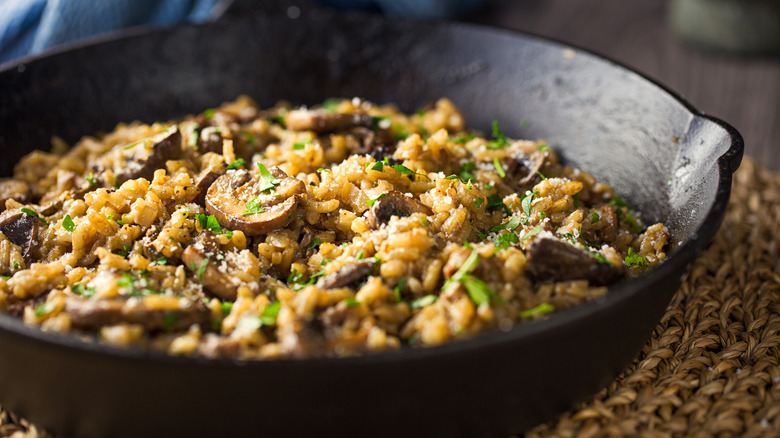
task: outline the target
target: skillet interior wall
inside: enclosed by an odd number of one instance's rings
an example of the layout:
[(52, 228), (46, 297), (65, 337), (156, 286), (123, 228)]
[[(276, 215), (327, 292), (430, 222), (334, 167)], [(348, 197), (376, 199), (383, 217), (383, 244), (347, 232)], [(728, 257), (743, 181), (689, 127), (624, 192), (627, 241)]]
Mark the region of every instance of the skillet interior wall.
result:
[[(546, 138), (570, 164), (587, 170), (612, 185), (650, 220), (668, 219), (673, 241), (699, 226), (710, 206), (696, 206), (702, 181), (717, 175), (713, 160), (692, 161), (685, 151), (702, 140), (695, 130), (689, 135), (690, 117), (680, 102), (660, 92), (632, 72), (614, 69), (609, 63), (563, 46), (549, 51), (551, 43), (506, 32), (455, 25), (434, 28), (423, 23), (388, 22), (373, 16), (320, 16), (296, 20), (269, 20), (257, 18), (206, 25), (206, 29), (184, 28), (172, 33), (161, 32), (62, 53), (39, 62), (12, 66), (0, 74), (0, 148), (6, 158), (0, 165), (2, 175), (10, 174), (14, 163), (33, 148), (48, 149), (50, 136), (57, 135), (72, 143), (85, 134), (110, 130), (118, 121), (168, 119), (208, 108), (246, 93), (265, 107), (283, 98), (294, 103), (314, 104), (330, 97), (360, 96), (379, 103), (395, 103), (407, 112), (441, 96), (449, 97), (462, 109), (471, 127), (489, 132), (492, 120), (498, 120), (503, 131), (511, 137)], [(705, 156), (716, 157), (721, 154), (705, 151)]]

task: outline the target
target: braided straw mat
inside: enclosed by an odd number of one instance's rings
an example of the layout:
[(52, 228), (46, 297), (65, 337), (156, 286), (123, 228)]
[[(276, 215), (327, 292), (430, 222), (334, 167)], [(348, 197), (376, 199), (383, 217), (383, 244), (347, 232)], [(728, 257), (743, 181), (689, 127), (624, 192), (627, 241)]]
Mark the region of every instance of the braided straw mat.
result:
[[(691, 273), (675, 295), (666, 312), (639, 356), (613, 383), (589, 400), (551, 422), (538, 426), (527, 433), (525, 437), (601, 437), (637, 436), (650, 437), (685, 436), (698, 437), (721, 436), (780, 436), (780, 256), (780, 178), (780, 174), (770, 172), (746, 157), (736, 176), (730, 204), (723, 224), (713, 243), (695, 264)], [(0, 438), (52, 437), (48, 433), (0, 408)]]

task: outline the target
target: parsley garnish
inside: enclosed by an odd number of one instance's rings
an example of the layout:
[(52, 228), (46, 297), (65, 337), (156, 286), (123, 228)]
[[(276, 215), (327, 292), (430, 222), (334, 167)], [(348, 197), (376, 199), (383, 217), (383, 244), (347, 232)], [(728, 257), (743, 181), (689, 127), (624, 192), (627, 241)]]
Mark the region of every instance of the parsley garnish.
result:
[(303, 273), (299, 273), (296, 269), (293, 269), (288, 277), (287, 282), (291, 284), (301, 283), (303, 279)]
[(163, 321), (164, 330), (170, 332), (173, 328), (176, 323), (180, 320), (180, 314), (172, 312), (164, 314)]
[(647, 261), (644, 257), (637, 253), (633, 253), (633, 248), (629, 248), (627, 255), (625, 258), (625, 262), (628, 267), (633, 265), (641, 267), (647, 267)]
[(610, 206), (625, 207), (629, 207), (620, 196), (616, 195), (615, 195), (609, 203)]
[(207, 109), (202, 113), (205, 118), (211, 118), (216, 113), (216, 109), (212, 108), (208, 108), (210, 109)]
[(262, 163), (258, 162), (257, 165), (261, 176), (259, 189), (261, 192), (269, 190), (280, 184), (281, 181), (272, 175), (268, 170)]
[(323, 110), (324, 110), (329, 113), (335, 113), (340, 102), (340, 100), (335, 98), (328, 98), (323, 102), (322, 106)]
[(554, 305), (547, 303), (543, 303), (529, 310), (521, 311), (519, 315), (521, 319), (522, 318), (530, 318), (537, 315), (541, 315), (548, 314), (554, 311)]
[(499, 127), (498, 121), (494, 120), (492, 124), (493, 136), (494, 140), (487, 145), (486, 144), (487, 148), (492, 149), (499, 149), (508, 146), (509, 142), (505, 135), (501, 131)]
[(89, 186), (96, 186), (97, 184), (96, 180), (95, 182), (95, 177), (94, 173), (90, 172), (90, 174), (86, 177), (86, 181), (91, 185)]
[(469, 160), (463, 163), (461, 167), (461, 171), (458, 176), (464, 183), (468, 181), (477, 181), (476, 177), (474, 176), (472, 172), (477, 169), (476, 165), (473, 161)]
[(198, 280), (201, 282), (206, 268), (210, 259), (206, 258), (204, 260), (199, 267), (197, 272)]
[(498, 236), (494, 242), (496, 253), (500, 250), (509, 248), (513, 243), (517, 243), (519, 240), (517, 235), (512, 232), (504, 233)]
[(579, 193), (576, 193), (572, 196), (573, 200), (573, 204), (574, 208), (580, 208), (578, 207), (579, 203)]
[(400, 165), (394, 165), (392, 166), (394, 170), (400, 173), (407, 175), (418, 175), (430, 180), (430, 178), (426, 175), (419, 173), (417, 173), (413, 171), (405, 166), (398, 164)]
[(72, 219), (69, 215), (66, 215), (63, 219), (62, 223), (62, 227), (68, 231), (72, 233), (75, 230), (76, 226)]
[(417, 308), (421, 308), (431, 304), (435, 302), (439, 298), (435, 295), (428, 295), (421, 297), (414, 300), (410, 304), (411, 309)]
[(446, 290), (452, 283), (459, 282), (466, 288), (469, 295), (473, 302), (478, 305), (489, 302), (492, 299), (499, 302), (504, 302), (485, 282), (469, 273), (478, 266), (479, 260), (479, 255), (477, 251), (473, 251), (457, 272), (448, 280), (443, 285), (442, 290)]
[(542, 227), (538, 226), (529, 231), (523, 236), (521, 240), (526, 240), (529, 238), (538, 234), (542, 231)]
[(633, 228), (635, 232), (640, 233), (642, 230), (641, 226), (638, 224), (637, 220), (633, 215), (629, 213), (625, 213), (624, 218), (626, 223), (627, 223)]
[(474, 208), (477, 209), (481, 206), (484, 201), (484, 199), (483, 198), (479, 198), (475, 201), (474, 206)]
[(536, 173), (542, 180), (546, 180), (547, 178), (538, 170), (537, 169)]
[(364, 258), (364, 251), (362, 248), (357, 254), (357, 259), (359, 260), (363, 260)]
[(293, 145), (293, 149), (296, 150), (300, 150), (304, 149), (307, 144), (311, 143), (312, 139), (310, 137), (300, 142), (295, 142)]
[(549, 145), (544, 143), (541, 143), (536, 146), (539, 151), (546, 152), (550, 150), (550, 146)]
[(503, 199), (496, 194), (487, 196), (487, 209), (498, 208), (503, 208), (507, 214), (511, 214), (511, 212), (507, 206), (503, 203)]
[(328, 169), (324, 168), (319, 168), (318, 167), (317, 172), (323, 172), (332, 173), (332, 171)]
[(405, 287), (406, 283), (406, 279), (405, 277), (401, 277), (397, 285), (395, 286), (394, 291), (394, 295), (397, 302), (403, 301), (402, 300), (401, 293)]
[(234, 302), (226, 301), (228, 302), (221, 302), (220, 305), (220, 309), (223, 315), (224, 316), (228, 316), (232, 310)]
[(261, 207), (261, 202), (258, 197), (254, 197), (248, 202), (247, 202), (245, 211), (241, 215), (243, 216), (262, 213), (266, 210)]
[(235, 160), (227, 166), (227, 170), (233, 170), (245, 165), (246, 161), (242, 158), (238, 158)]
[(373, 206), (375, 202), (385, 195), (386, 194), (382, 193), (377, 196), (378, 197), (372, 198), (366, 201), (366, 204), (370, 206)]
[(382, 161), (378, 161), (368, 166), (368, 169), (372, 170), (381, 171), (382, 171), (384, 166)]
[(155, 262), (159, 265), (166, 265), (168, 260), (167, 259), (165, 256), (162, 256)]
[(490, 232), (497, 232), (505, 229), (508, 230), (513, 230), (517, 228), (522, 222), (521, 218), (517, 216), (513, 216), (510, 220), (504, 223), (496, 225), (490, 228)]
[(455, 143), (462, 144), (467, 142), (475, 138), (475, 136), (471, 134), (459, 133), (458, 135), (453, 138), (451, 138), (451, 141)]
[(322, 241), (318, 238), (314, 238), (310, 244), (308, 245), (306, 249), (309, 250), (315, 249)]
[(42, 302), (44, 303), (39, 303), (35, 308), (35, 315), (38, 317), (44, 316), (54, 311), (56, 306), (52, 303), (46, 302)]
[(12, 269), (16, 270), (17, 268), (18, 270), (19, 266), (18, 262), (14, 261), (12, 263)]
[(494, 158), (493, 163), (497, 173), (501, 178), (505, 178), (506, 174), (498, 158)]
[(594, 212), (592, 213), (591, 222), (589, 223), (594, 224), (600, 220), (600, 216), (598, 213)]
[(523, 225), (530, 219), (532, 202), (534, 197), (539, 194), (538, 190), (534, 190), (534, 191), (527, 194), (521, 201), (521, 207), (526, 216)]
[(221, 226), (214, 215), (209, 215), (207, 216), (203, 214), (197, 214), (196, 217), (202, 229), (209, 230), (216, 234), (221, 234), (222, 232)]
[(248, 143), (254, 146), (255, 145), (257, 145), (257, 140), (254, 134), (250, 132), (246, 131), (243, 131), (243, 133), (246, 137)]
[(21, 211), (27, 215), (32, 217), (37, 218), (43, 223), (46, 225), (49, 225), (49, 223), (41, 217), (39, 215), (37, 212), (31, 209), (24, 207), (26, 208), (21, 208)]
[(360, 305), (361, 303), (360, 301), (353, 297), (349, 297), (344, 300), (347, 306), (350, 307), (355, 307)]
[(276, 324), (277, 317), (281, 306), (281, 301), (276, 301), (266, 306), (266, 307), (258, 318), (261, 324), (267, 326)]

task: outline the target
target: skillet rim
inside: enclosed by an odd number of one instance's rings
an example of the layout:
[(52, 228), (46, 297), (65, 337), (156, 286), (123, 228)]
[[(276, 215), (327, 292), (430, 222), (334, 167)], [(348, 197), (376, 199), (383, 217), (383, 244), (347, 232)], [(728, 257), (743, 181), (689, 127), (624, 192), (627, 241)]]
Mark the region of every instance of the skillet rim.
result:
[[(598, 52), (556, 39), (532, 33), (469, 23), (420, 19), (389, 19), (378, 15), (358, 13), (327, 14), (301, 17), (295, 20), (342, 20), (346, 23), (369, 19), (396, 26), (432, 26), (459, 29), (486, 35), (502, 35), (506, 37), (535, 40), (549, 47), (556, 46), (561, 49), (573, 49), (617, 69), (638, 77), (681, 104), (693, 120), (697, 118), (723, 129), (730, 140), (729, 148), (717, 158), (718, 183), (713, 201), (702, 223), (669, 257), (665, 262), (638, 278), (622, 282), (609, 288), (608, 293), (602, 297), (556, 313), (543, 320), (520, 324), (507, 331), (496, 330), (465, 339), (454, 340), (439, 346), (420, 348), (405, 348), (347, 357), (323, 357), (299, 359), (244, 360), (173, 356), (161, 352), (119, 347), (81, 340), (75, 336), (51, 333), (24, 324), (22, 320), (0, 311), (0, 336), (10, 335), (33, 342), (29, 346), (126, 361), (153, 362), (158, 365), (222, 368), (249, 367), (282, 368), (353, 366), (413, 361), (471, 353), (508, 344), (518, 343), (524, 339), (563, 327), (581, 319), (593, 318), (596, 313), (631, 298), (674, 274), (684, 264), (684, 276), (688, 275), (694, 261), (709, 244), (723, 220), (730, 195), (733, 174), (739, 166), (744, 152), (744, 139), (734, 127), (722, 120), (700, 111), (678, 93), (665, 86), (653, 78)], [(182, 29), (198, 29), (223, 26), (227, 23), (239, 21), (295, 21), (282, 15), (223, 19), (201, 24), (185, 24), (162, 26), (145, 26), (113, 32), (66, 44), (40, 54), (28, 56), (0, 65), (0, 73), (18, 69), (22, 72), (27, 64), (86, 48), (118, 41), (176, 32)]]

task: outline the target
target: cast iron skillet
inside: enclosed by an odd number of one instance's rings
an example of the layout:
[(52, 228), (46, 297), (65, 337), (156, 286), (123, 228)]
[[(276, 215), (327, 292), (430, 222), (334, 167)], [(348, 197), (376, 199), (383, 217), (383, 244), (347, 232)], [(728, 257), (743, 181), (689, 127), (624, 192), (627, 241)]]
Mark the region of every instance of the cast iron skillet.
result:
[(672, 234), (672, 257), (644, 277), (613, 287), (606, 297), (539, 322), (443, 346), (342, 359), (240, 363), (169, 357), (90, 344), (28, 328), (19, 321), (0, 314), (0, 404), (60, 434), (82, 436), (296, 435), (303, 436), (499, 436), (516, 433), (549, 418), (604, 387), (636, 356), (695, 257), (705, 248), (721, 222), (730, 192), (731, 176), (742, 158), (742, 137), (731, 126), (698, 112), (681, 98), (631, 70), (578, 49), (527, 35), (458, 24), (390, 21), (367, 16), (318, 16), (305, 19), (258, 19), (140, 32), (8, 66), (0, 73), (0, 149), (4, 155), (0, 170), (7, 175), (20, 157), (35, 148), (47, 148), (52, 134), (73, 142), (83, 134), (110, 130), (119, 120), (164, 120), (204, 110), (245, 92), (265, 107), (281, 99), (310, 104), (332, 97), (361, 96), (380, 103), (394, 102), (407, 112), (441, 96), (448, 96), (462, 109), (470, 126), (487, 131), (495, 118), (509, 137), (546, 138), (567, 160), (615, 186), (619, 194), (652, 219), (663, 219)]

